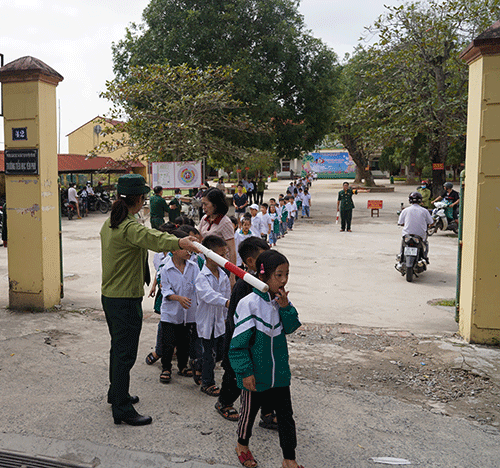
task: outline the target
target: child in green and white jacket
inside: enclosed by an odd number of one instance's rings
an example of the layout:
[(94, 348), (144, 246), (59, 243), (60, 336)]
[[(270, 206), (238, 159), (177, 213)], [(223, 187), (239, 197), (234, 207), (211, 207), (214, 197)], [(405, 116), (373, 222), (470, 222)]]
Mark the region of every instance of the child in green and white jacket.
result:
[(259, 278), (269, 286), (269, 293), (262, 293), (256, 289), (238, 303), (235, 315), (235, 328), (229, 351), (230, 363), (236, 375), (238, 385), (241, 390), (241, 404), (238, 428), (238, 442), (236, 451), (241, 464), (250, 468), (257, 465), (248, 445), (256, 415), (263, 401), (271, 405), (277, 414), (279, 438), (284, 458), (282, 467), (287, 468), (300, 468), (295, 459), (296, 433), (291, 402), (290, 389), (291, 374), (289, 364), (287, 344), (285, 334), (291, 333), (301, 326), (297, 311), (288, 300), (288, 293), (284, 288), (288, 280), (289, 264), (285, 256), (274, 250), (269, 250), (259, 255), (256, 264)]

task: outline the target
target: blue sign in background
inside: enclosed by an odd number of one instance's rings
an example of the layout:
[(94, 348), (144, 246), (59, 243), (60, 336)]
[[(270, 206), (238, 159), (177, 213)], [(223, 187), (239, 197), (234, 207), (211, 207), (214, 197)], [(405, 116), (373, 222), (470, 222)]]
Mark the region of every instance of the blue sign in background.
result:
[(303, 159), (302, 173), (304, 175), (309, 172), (313, 172), (317, 174), (318, 178), (322, 178), (326, 179), (331, 178), (355, 178), (356, 167), (348, 152), (333, 152), (315, 153), (307, 154)]

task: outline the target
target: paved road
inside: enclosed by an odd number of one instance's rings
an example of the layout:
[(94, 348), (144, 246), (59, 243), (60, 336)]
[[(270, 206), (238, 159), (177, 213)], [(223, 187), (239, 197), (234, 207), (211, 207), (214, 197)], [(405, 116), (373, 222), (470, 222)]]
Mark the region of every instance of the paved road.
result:
[[(190, 379), (175, 378), (169, 386), (159, 384), (159, 366), (147, 366), (142, 362), (155, 339), (156, 317), (151, 316), (151, 300), (145, 300), (146, 315), (137, 363), (132, 372), (132, 389), (141, 395), (138, 411), (154, 416), (153, 425), (140, 428), (114, 425), (105, 399), (109, 340), (99, 301), (100, 268), (98, 230), (106, 217), (94, 214), (85, 220), (63, 221), (65, 292), (62, 311), (33, 314), (8, 312), (6, 250), (0, 250), (0, 408), (0, 448), (94, 463), (102, 468), (173, 467), (239, 466), (234, 454), (235, 425), (220, 418), (213, 408), (214, 399), (202, 394)], [(398, 186), (396, 193), (380, 195), (358, 194), (352, 233), (340, 233), (333, 222), (336, 185), (324, 180), (313, 185), (313, 219), (302, 221), (277, 247), (289, 257), (291, 265), (290, 295), (299, 310), (303, 322), (341, 323), (406, 330), (419, 334), (442, 334), (456, 330), (452, 308), (433, 308), (426, 303), (432, 299), (454, 297), (456, 240), (440, 233), (431, 238), (431, 270), (410, 285), (393, 269), (394, 257), (399, 245), (396, 211), (410, 189)], [(324, 385), (322, 381), (305, 380), (294, 377), (292, 383), (293, 401), (299, 436), (298, 459), (307, 468), (374, 467), (371, 457), (393, 457), (409, 459), (414, 466), (497, 468), (500, 442), (498, 430), (457, 418), (449, 418), (393, 399), (366, 392), (345, 390)], [(281, 465), (277, 434), (256, 427), (251, 446), (262, 468), (276, 468)], [(369, 218), (365, 201), (373, 198), (385, 200), (380, 218)], [(267, 197), (284, 190), (286, 183), (271, 184)]]
[[(452, 309), (442, 309), (429, 305), (428, 301), (440, 298), (455, 298), (457, 239), (441, 232), (430, 237), (430, 269), (410, 284), (394, 268), (395, 256), (400, 246), (401, 228), (397, 227), (397, 212), (402, 201), (406, 204), (410, 188), (399, 185), (394, 193), (376, 194), (362, 193), (356, 196), (352, 233), (341, 233), (334, 223), (336, 196), (341, 184), (328, 181), (317, 181), (312, 188), (312, 219), (299, 219), (294, 231), (278, 242), (278, 249), (288, 257), (291, 263), (290, 296), (305, 322), (341, 323), (409, 330), (414, 333), (439, 334), (458, 330)], [(93, 213), (81, 220), (62, 220), (63, 236), (65, 290), (64, 307), (72, 309), (100, 308), (100, 253), (99, 230), (107, 215)], [(8, 306), (6, 249), (0, 249), (0, 307)], [(372, 218), (366, 208), (368, 199), (381, 199), (385, 202), (379, 217)], [(270, 189), (264, 193), (267, 198), (284, 193), (287, 182), (270, 183)], [(145, 299), (144, 310), (152, 310), (152, 299)]]

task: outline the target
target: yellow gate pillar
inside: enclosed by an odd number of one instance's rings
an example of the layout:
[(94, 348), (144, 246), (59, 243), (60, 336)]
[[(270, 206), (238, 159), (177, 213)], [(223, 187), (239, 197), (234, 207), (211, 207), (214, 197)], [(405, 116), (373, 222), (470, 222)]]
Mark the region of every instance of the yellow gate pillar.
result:
[(500, 22), (496, 22), (474, 40), (461, 56), (469, 64), (469, 89), (465, 184), (465, 193), (463, 202), (463, 245), (459, 303), (460, 315), (459, 331), (463, 338), (469, 342), (480, 343), (494, 343), (500, 340)]
[(0, 68), (0, 80), (2, 84), (5, 148), (5, 158), (8, 251), (9, 293), (9, 307), (17, 309), (49, 308), (60, 303), (61, 283), (60, 279), (61, 269), (59, 243), (59, 211), (56, 106), (56, 86), (64, 78), (44, 63), (34, 57), (23, 57)]

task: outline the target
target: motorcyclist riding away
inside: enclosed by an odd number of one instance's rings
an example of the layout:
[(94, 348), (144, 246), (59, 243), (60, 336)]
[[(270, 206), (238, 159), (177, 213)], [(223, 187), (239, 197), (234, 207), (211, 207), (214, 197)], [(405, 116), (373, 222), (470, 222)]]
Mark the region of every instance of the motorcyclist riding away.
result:
[(398, 224), (403, 226), (402, 234), (403, 238), (399, 259), (403, 257), (402, 256), (404, 245), (404, 235), (414, 235), (418, 236), (422, 239), (424, 246), (424, 257), (427, 263), (429, 263), (428, 257), (429, 245), (427, 239), (427, 230), (430, 225), (434, 224), (434, 221), (428, 210), (421, 206), (422, 200), (422, 195), (416, 191), (409, 194), (409, 201), (410, 205), (401, 212), (398, 220)]

